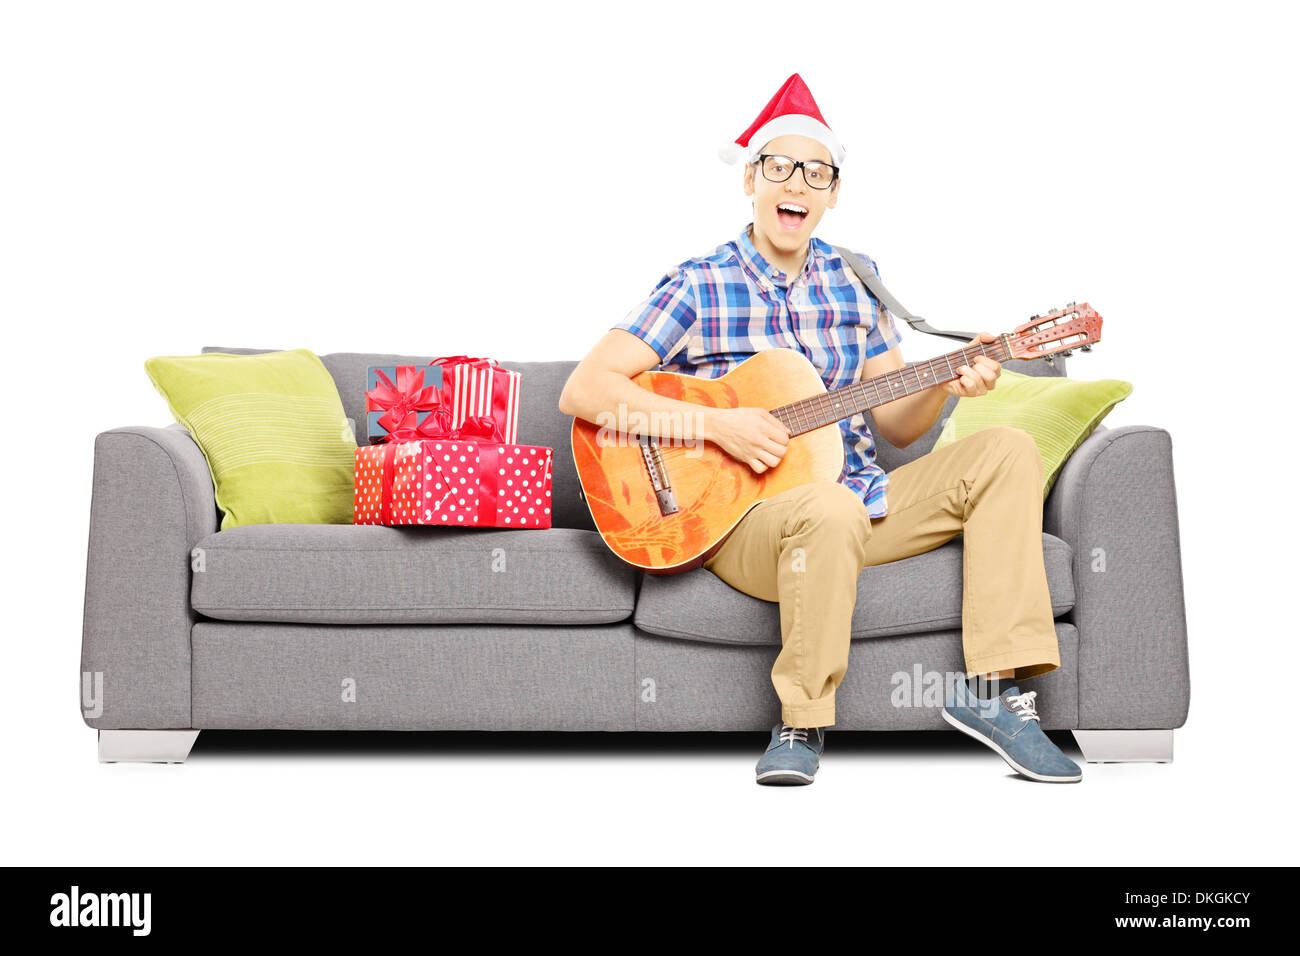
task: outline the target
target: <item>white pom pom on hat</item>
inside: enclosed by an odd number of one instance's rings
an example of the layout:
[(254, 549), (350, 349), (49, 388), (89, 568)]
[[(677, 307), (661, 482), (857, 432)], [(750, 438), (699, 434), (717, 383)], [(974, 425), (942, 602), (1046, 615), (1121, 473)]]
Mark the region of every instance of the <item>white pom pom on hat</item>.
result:
[(847, 150), (825, 121), (810, 91), (798, 73), (790, 76), (747, 129), (735, 141), (721, 145), (718, 150), (721, 161), (733, 165), (743, 156), (750, 162), (756, 161), (759, 149), (769, 141), (783, 135), (801, 135), (818, 141), (830, 151), (833, 165), (842, 166)]

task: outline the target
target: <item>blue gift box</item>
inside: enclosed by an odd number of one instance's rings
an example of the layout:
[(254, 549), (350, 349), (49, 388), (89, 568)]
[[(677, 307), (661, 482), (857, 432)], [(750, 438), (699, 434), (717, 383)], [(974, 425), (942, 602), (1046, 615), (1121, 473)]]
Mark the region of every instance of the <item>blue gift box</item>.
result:
[[(388, 431), (379, 424), (379, 419), (387, 413), (383, 410), (367, 410), (367, 436), (369, 444), (380, 444), (387, 440)], [(423, 386), (441, 390), (444, 380), (444, 369), (440, 364), (429, 366), (403, 366), (402, 368), (423, 370)], [(396, 387), (397, 381), (397, 365), (386, 367), (368, 367), (366, 393), (382, 385), (377, 373), (382, 372)], [(417, 415), (417, 423), (423, 423), (433, 411), (419, 411)]]

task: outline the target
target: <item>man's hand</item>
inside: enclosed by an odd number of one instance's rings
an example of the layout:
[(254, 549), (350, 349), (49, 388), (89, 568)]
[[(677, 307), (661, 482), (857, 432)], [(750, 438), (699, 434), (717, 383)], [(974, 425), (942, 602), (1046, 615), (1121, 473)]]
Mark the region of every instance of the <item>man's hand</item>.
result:
[[(959, 366), (954, 370), (961, 373), (960, 377), (941, 384), (939, 387), (946, 393), (960, 397), (975, 397), (983, 395), (994, 388), (1001, 371), (1000, 363), (985, 355), (977, 355), (972, 361), (974, 367), (966, 365)], [(996, 341), (998, 336), (989, 332), (981, 332), (969, 344), (976, 345)]]
[(758, 474), (776, 466), (787, 451), (790, 434), (787, 428), (767, 410), (759, 407), (710, 408), (711, 415), (706, 438), (717, 444), (733, 458), (747, 464)]

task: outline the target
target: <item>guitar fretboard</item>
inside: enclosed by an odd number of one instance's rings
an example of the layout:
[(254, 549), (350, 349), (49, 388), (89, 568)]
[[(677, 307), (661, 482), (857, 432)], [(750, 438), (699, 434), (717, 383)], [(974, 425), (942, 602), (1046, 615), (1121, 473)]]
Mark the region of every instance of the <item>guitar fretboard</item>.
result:
[(934, 358), (905, 365), (900, 369), (840, 388), (770, 409), (771, 413), (786, 426), (792, 436), (801, 434), (959, 377), (958, 367), (970, 364), (977, 355), (985, 355), (1001, 363), (1012, 357), (1008, 336), (1004, 334), (995, 341), (968, 346)]

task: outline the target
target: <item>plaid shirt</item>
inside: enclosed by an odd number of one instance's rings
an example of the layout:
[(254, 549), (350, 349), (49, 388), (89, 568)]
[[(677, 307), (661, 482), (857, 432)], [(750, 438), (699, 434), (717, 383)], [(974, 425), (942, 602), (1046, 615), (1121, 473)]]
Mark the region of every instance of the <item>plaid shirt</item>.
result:
[[(738, 238), (717, 247), (713, 253), (683, 261), (661, 278), (649, 296), (616, 326), (639, 336), (661, 357), (660, 370), (717, 378), (760, 350), (777, 347), (799, 349), (819, 371), (828, 390), (856, 382), (862, 361), (901, 344), (892, 316), (867, 290), (850, 266), (825, 242), (813, 236), (802, 274), (790, 285), (785, 274), (767, 262), (749, 239), (749, 223)], [(838, 422), (844, 440), (845, 467), (838, 479), (860, 496), (872, 517), (885, 516), (888, 476), (875, 462), (875, 441), (862, 412)]]

